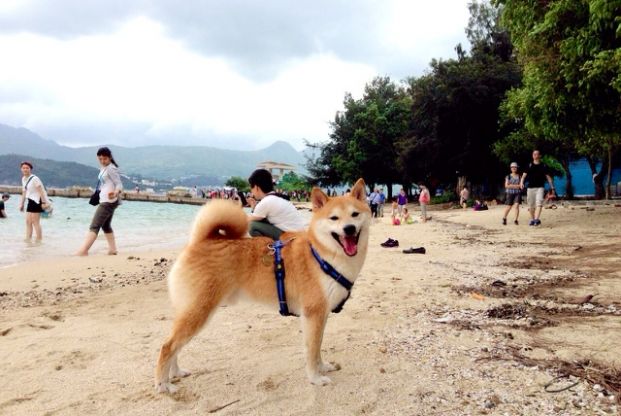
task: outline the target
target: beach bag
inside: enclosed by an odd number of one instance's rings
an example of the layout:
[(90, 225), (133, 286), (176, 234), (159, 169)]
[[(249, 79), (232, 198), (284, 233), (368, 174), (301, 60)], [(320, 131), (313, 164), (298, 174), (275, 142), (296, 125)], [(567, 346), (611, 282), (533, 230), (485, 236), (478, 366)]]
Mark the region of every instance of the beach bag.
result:
[[(98, 181), (95, 190), (89, 199), (89, 204), (93, 206), (95, 206), (99, 205), (100, 201), (100, 189), (101, 179), (98, 179)], [(105, 174), (105, 169), (104, 172)]]
[(96, 189), (93, 193), (89, 199), (89, 204), (95, 206), (96, 206), (99, 204), (100, 200), (100, 190), (98, 189)]

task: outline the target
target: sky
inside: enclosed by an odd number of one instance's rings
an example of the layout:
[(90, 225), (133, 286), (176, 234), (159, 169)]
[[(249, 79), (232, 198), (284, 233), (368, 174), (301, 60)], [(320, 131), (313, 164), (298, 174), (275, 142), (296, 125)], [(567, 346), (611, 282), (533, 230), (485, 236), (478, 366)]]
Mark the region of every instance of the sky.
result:
[(0, 123), (30, 129), (44, 137), (69, 146), (115, 144), (129, 147), (166, 144), (212, 146), (222, 148), (256, 150), (282, 139), (302, 150), (304, 141), (321, 142), (328, 140), (330, 124), (348, 92), (359, 99), (366, 84), (377, 76), (388, 76), (395, 81), (424, 74), (432, 58), (453, 58), (456, 44), (468, 45), (464, 31), (468, 21), (467, 0), (260, 0), (131, 0), (0, 0)]

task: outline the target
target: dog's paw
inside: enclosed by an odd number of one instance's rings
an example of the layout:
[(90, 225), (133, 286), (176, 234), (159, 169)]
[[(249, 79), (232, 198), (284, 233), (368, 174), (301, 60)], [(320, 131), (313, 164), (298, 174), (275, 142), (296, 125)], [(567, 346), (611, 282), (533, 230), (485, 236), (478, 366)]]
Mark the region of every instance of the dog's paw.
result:
[(337, 363), (333, 363), (327, 362), (329, 363), (324, 363), (322, 362), (319, 366), (319, 371), (322, 373), (337, 371), (341, 369), (341, 366)]
[(178, 367), (174, 373), (171, 369), (170, 377), (173, 378), (173, 377), (182, 378), (188, 377), (191, 373), (190, 371), (179, 368)]
[(319, 385), (322, 386), (331, 383), (331, 379), (329, 377), (320, 375), (315, 375), (317, 376), (310, 377), (310, 382), (315, 385)]
[(178, 389), (178, 387), (177, 387), (171, 383), (164, 382), (160, 382), (156, 387), (156, 391), (159, 393), (175, 393)]

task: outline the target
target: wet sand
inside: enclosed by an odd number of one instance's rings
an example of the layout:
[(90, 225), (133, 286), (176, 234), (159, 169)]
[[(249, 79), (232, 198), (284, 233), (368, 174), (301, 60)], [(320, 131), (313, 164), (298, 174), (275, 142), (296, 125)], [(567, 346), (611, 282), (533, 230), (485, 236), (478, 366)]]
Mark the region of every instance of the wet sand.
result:
[[(151, 381), (159, 347), (170, 329), (172, 314), (167, 297), (165, 276), (178, 251), (134, 253), (27, 263), (0, 270), (0, 350), (4, 359), (0, 374), (5, 383), (0, 392), (0, 414), (22, 415), (107, 414), (121, 415), (168, 414), (269, 415), (328, 415), (617, 414), (620, 384), (616, 369), (620, 367), (621, 321), (621, 207), (597, 205), (593, 212), (580, 206), (544, 210), (541, 227), (529, 227), (523, 212), (520, 226), (500, 224), (501, 206), (482, 212), (456, 210), (432, 211), (433, 221), (393, 227), (387, 217), (373, 224), (367, 262), (342, 313), (329, 318), (323, 345), (324, 359), (339, 363), (343, 369), (331, 374), (332, 384), (321, 388), (308, 383), (304, 371), (303, 348), (298, 318), (280, 318), (276, 309), (244, 302), (222, 307), (206, 328), (180, 353), (180, 365), (194, 373), (178, 382), (179, 392), (173, 395), (156, 395)], [(378, 245), (390, 236), (400, 241), (400, 247), (387, 249)], [(427, 254), (403, 254), (402, 248), (425, 246)]]

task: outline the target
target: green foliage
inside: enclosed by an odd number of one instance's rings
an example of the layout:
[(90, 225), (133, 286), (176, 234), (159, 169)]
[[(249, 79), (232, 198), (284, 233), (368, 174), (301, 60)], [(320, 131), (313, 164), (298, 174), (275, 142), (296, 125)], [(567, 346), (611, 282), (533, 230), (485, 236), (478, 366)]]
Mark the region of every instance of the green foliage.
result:
[(485, 4), (473, 3), (471, 7), (472, 16), (467, 32), (473, 47), (470, 57), (461, 53), (458, 60), (432, 61), (431, 72), (421, 78), (410, 78), (408, 92), (412, 98), (413, 105), (411, 127), (407, 135), (399, 144), (400, 153), (399, 164), (405, 172), (408, 179), (452, 183), (457, 176), (467, 176), (470, 181), (481, 183), (489, 178), (498, 177), (504, 172), (492, 150), (492, 144), (506, 133), (498, 130), (498, 108), (508, 90), (520, 84), (520, 73), (518, 65), (511, 57), (511, 45), (507, 36), (497, 25), (497, 12)]
[(447, 191), (442, 194), (443, 195), (437, 196), (432, 196), (431, 199), (430, 203), (433, 204), (440, 204), (457, 201), (459, 200), (458, 196), (455, 192), (451, 191)]
[(286, 191), (309, 190), (311, 186), (309, 182), (308, 178), (302, 177), (291, 171), (284, 174), (278, 183), (278, 187)]
[(236, 188), (238, 191), (247, 192), (250, 190), (248, 181), (245, 179), (241, 177), (237, 176), (232, 176), (226, 181), (225, 185), (227, 186)]
[(345, 110), (337, 113), (331, 125), (332, 130), (329, 143), (314, 146), (320, 150), (320, 156), (306, 165), (311, 173), (322, 185), (334, 185), (354, 182), (362, 176), (370, 187), (378, 183), (396, 183), (402, 178), (394, 162), (397, 157), (395, 143), (407, 132), (411, 117), (411, 99), (403, 88), (395, 84), (387, 77), (378, 77), (366, 85), (363, 97), (357, 101), (349, 94), (345, 94), (344, 105)]
[[(516, 130), (524, 130), (529, 134), (519, 133), (511, 138), (518, 141), (529, 137), (552, 148), (556, 158), (566, 167), (566, 159), (574, 153), (588, 157), (611, 160), (612, 152), (620, 145), (621, 117), (621, 6), (621, 0), (554, 0), (548, 1), (494, 0), (495, 4), (503, 6), (502, 21), (511, 34), (524, 75), (522, 86), (508, 94), (504, 114), (505, 122), (520, 122)], [(505, 144), (495, 149), (498, 153), (504, 153)]]

